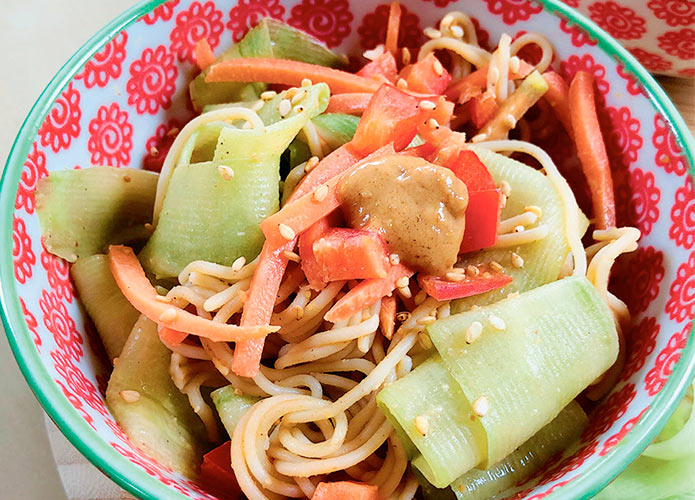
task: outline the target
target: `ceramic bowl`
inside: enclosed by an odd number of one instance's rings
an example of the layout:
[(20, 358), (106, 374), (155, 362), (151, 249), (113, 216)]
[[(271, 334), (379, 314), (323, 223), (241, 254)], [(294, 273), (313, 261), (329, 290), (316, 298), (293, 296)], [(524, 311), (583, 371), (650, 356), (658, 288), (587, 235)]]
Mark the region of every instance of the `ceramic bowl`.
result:
[[(3, 174), (0, 196), (0, 232), (5, 250), (0, 257), (1, 300), (4, 325), (17, 361), (37, 398), (64, 434), (91, 461), (125, 489), (145, 499), (212, 498), (192, 482), (172, 472), (131, 446), (110, 415), (103, 398), (108, 372), (98, 356), (98, 344), (75, 297), (67, 263), (51, 255), (42, 246), (34, 196), (36, 181), (52, 171), (101, 164), (137, 167), (170, 128), (181, 125), (193, 115), (186, 97), (187, 83), (194, 73), (193, 43), (205, 36), (213, 48), (221, 50), (240, 38), (261, 16), (272, 16), (308, 31), (340, 51), (356, 54), (383, 41), (388, 7), (360, 0), (215, 0), (153, 0), (136, 5), (99, 32), (66, 63), (39, 98), (19, 132)], [(405, 0), (402, 21), (403, 36), (413, 40), (450, 10), (463, 10), (477, 19), (480, 41), (496, 41), (502, 32), (542, 31), (556, 48), (555, 69), (568, 77), (580, 69), (590, 71), (596, 78), (615, 180), (620, 220), (639, 227), (643, 235), (639, 249), (617, 268), (613, 281), (635, 315), (634, 327), (628, 334), (630, 350), (622, 379), (594, 414), (579, 452), (556, 459), (542, 474), (540, 483), (525, 498), (587, 498), (625, 468), (658, 433), (684, 392), (695, 368), (695, 345), (691, 334), (695, 305), (695, 196), (692, 177), (695, 151), (692, 138), (670, 100), (635, 58), (597, 25), (556, 0)]]

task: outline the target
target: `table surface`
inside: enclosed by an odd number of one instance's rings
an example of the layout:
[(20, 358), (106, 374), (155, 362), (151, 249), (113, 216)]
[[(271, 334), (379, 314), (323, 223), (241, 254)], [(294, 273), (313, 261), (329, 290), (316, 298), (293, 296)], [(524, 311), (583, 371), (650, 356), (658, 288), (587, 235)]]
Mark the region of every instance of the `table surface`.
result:
[[(3, 14), (0, 18), (0, 46), (21, 49), (0, 51), (0, 67), (14, 69), (4, 72), (0, 82), (0, 130), (5, 131), (0, 137), (0, 160), (3, 166), (15, 134), (37, 96), (64, 61), (95, 32), (95, 27), (102, 26), (119, 13), (134, 4), (135, 0), (111, 0), (107, 2), (88, 0), (3, 0)], [(131, 498), (102, 475), (76, 451), (47, 419), (26, 385), (12, 357), (4, 335), (0, 335), (0, 377), (5, 395), (0, 401), (0, 498), (46, 499), (59, 500), (72, 499), (118, 499)], [(660, 82), (683, 115), (691, 131), (695, 132), (695, 80), (660, 78)], [(65, 491), (61, 485), (61, 475), (64, 481)]]

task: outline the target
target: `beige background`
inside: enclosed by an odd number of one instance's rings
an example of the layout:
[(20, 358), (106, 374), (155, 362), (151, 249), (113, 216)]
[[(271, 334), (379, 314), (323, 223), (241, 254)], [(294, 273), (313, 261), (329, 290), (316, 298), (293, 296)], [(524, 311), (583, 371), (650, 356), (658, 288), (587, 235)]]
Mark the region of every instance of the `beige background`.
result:
[[(3, 70), (0, 83), (0, 165), (4, 163), (17, 130), (37, 96), (60, 67), (87, 39), (116, 15), (135, 3), (135, 0), (0, 0), (0, 66)], [(65, 500), (66, 496), (61, 485), (46, 431), (43, 412), (26, 385), (11, 355), (4, 335), (0, 335), (0, 379), (4, 392), (0, 400), (0, 500)], [(119, 499), (125, 497), (123, 493), (86, 462), (66, 441), (49, 421), (49, 432), (70, 499)], [(695, 81), (668, 79), (662, 82), (679, 106), (689, 123), (691, 130), (695, 130)]]

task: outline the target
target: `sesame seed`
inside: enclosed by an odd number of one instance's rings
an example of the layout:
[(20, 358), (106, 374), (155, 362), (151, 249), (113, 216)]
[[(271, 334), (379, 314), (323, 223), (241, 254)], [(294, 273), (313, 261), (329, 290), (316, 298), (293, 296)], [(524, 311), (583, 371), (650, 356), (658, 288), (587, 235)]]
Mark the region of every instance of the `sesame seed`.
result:
[(243, 256), (239, 256), (233, 263), (231, 267), (233, 272), (238, 272), (242, 269), (246, 262), (246, 258)]
[(156, 157), (159, 155), (159, 151), (157, 147), (153, 146), (150, 149), (150, 155), (154, 157)]
[(164, 323), (168, 323), (172, 322), (176, 319), (177, 315), (177, 310), (172, 307), (167, 309), (160, 315), (159, 320)]
[(402, 78), (399, 78), (397, 82), (396, 86), (401, 89), (406, 89), (408, 86), (407, 81)]
[(318, 164), (320, 160), (317, 156), (312, 156), (306, 163), (304, 169), (306, 173), (308, 173)]
[(470, 310), (473, 311), (477, 311), (481, 309), (481, 307), (479, 305), (475, 304), (472, 306), (471, 306)]
[(430, 118), (427, 122), (429, 128), (434, 129), (439, 129), (440, 127), (440, 126), (437, 120), (433, 118)]
[(479, 268), (475, 266), (471, 265), (468, 265), (466, 268), (466, 274), (470, 276), (477, 276), (480, 272)]
[(152, 232), (154, 229), (154, 228), (153, 224), (149, 223), (145, 223), (144, 226), (144, 228), (148, 231)]
[(505, 208), (506, 206), (508, 197), (505, 195), (503, 193), (500, 199), (500, 204), (501, 208)]
[(273, 99), (277, 94), (276, 92), (271, 90), (272, 91), (266, 91), (260, 94), (261, 99), (265, 101)]
[(450, 30), (452, 35), (456, 38), (460, 39), (463, 38), (464, 32), (464, 31), (460, 26), (456, 25), (452, 26), (451, 26)]
[(515, 127), (517, 122), (516, 118), (512, 114), (508, 114), (504, 117), (503, 121), (504, 125), (511, 129)]
[(466, 277), (464, 273), (451, 271), (447, 272), (445, 276), (448, 281), (457, 282), (463, 281)]
[(300, 102), (306, 95), (306, 90), (302, 89), (301, 89), (292, 97), (291, 102), (294, 105)]
[(497, 81), (500, 75), (499, 74), (499, 70), (496, 66), (492, 66), (489, 70), (488, 75), (488, 81)]
[(441, 38), (442, 35), (440, 31), (432, 27), (426, 27), (423, 31), (424, 33), (428, 38), (435, 39)]
[(504, 269), (504, 267), (496, 261), (495, 262), (494, 260), (489, 263), (489, 267), (494, 271), (498, 272), (502, 272)]
[(403, 65), (407, 65), (410, 63), (411, 59), (411, 54), (409, 50), (409, 49), (404, 47), (402, 50), (402, 61)]
[(312, 196), (313, 200), (320, 203), (321, 202), (327, 197), (328, 193), (328, 186), (324, 184), (322, 184), (315, 189)]
[(436, 106), (433, 102), (426, 100), (420, 102), (420, 107), (425, 110), (432, 110), (436, 109)]
[(490, 323), (493, 327), (494, 328), (499, 331), (502, 331), (506, 329), (506, 325), (503, 319), (499, 317), (494, 315), (490, 315), (488, 319)]
[(132, 178), (128, 175), (126, 175), (123, 177), (123, 181), (127, 183), (131, 182)]
[(311, 79), (305, 78), (303, 80), (302, 78), (301, 85), (303, 87), (308, 87), (312, 85), (313, 85), (313, 83)]
[(436, 58), (433, 64), (433, 68), (437, 76), (442, 76), (444, 72), (444, 68), (440, 61)]
[(436, 317), (432, 315), (427, 315), (417, 320), (417, 324), (422, 325), (428, 325), (436, 321)]
[(487, 134), (483, 133), (479, 134), (478, 134), (471, 138), (471, 142), (475, 143), (484, 141), (488, 138)]
[(289, 100), (291, 100), (298, 91), (299, 90), (297, 87), (293, 87), (285, 91), (285, 98)]
[(400, 258), (398, 254), (394, 253), (393, 253), (389, 255), (389, 262), (393, 265), (398, 265), (400, 262)]
[(517, 268), (523, 268), (524, 264), (524, 259), (518, 254), (514, 252), (512, 252), (511, 257), (511, 261), (513, 266)]
[(287, 250), (283, 252), (283, 255), (289, 260), (300, 264), (301, 260), (300, 256), (296, 253), (292, 251)]
[(124, 390), (119, 392), (121, 399), (127, 403), (136, 403), (140, 398), (140, 394), (138, 391), (132, 390)]
[(283, 118), (290, 112), (292, 107), (291, 103), (288, 99), (284, 99), (279, 103), (278, 108), (278, 110), (280, 114)]
[(165, 295), (157, 295), (155, 298), (157, 301), (165, 303), (171, 303), (172, 300), (171, 297), (169, 297)]
[(223, 165), (219, 165), (217, 168), (218, 172), (223, 179), (225, 180), (229, 180), (233, 179), (234, 175), (234, 171), (231, 167)]
[(261, 110), (265, 104), (263, 100), (259, 100), (251, 106), (251, 110), (256, 112)]
[(502, 180), (499, 186), (503, 194), (508, 197), (510, 196), (512, 190), (511, 186), (508, 181), (504, 180)]
[(485, 396), (481, 396), (475, 400), (472, 406), (474, 414), (480, 417), (484, 417), (488, 413), (489, 409), (489, 402)]
[(512, 73), (516, 73), (519, 71), (521, 62), (518, 56), (514, 56), (510, 58), (509, 63), (509, 69)]
[(411, 315), (411, 313), (407, 311), (402, 311), (396, 314), (396, 319), (400, 322), (404, 322), (410, 319)]
[(166, 135), (170, 137), (178, 135), (178, 134), (180, 131), (181, 130), (177, 127), (174, 127), (168, 131)]
[(238, 396), (242, 396), (243, 395), (243, 391), (241, 389), (237, 388), (234, 389), (234, 394)]
[(403, 288), (408, 286), (409, 284), (409, 277), (407, 276), (401, 276), (396, 282), (396, 286), (399, 288)]
[(296, 320), (300, 320), (303, 318), (304, 314), (304, 308), (298, 305), (293, 308), (294, 315)]
[(433, 348), (433, 345), (430, 337), (427, 333), (423, 331), (418, 334), (418, 341), (420, 344), (425, 350), (429, 350)]
[(370, 60), (374, 60), (384, 53), (385, 52), (385, 48), (383, 44), (379, 44), (373, 49), (367, 50), (363, 52), (363, 56), (367, 59)]
[(112, 362), (113, 366), (115, 367), (118, 363), (120, 359), (119, 357), (115, 357)]
[(467, 329), (465, 333), (465, 339), (466, 343), (471, 344), (481, 336), (483, 328), (481, 323), (478, 321), (473, 321)]
[(296, 106), (294, 109), (297, 114), (302, 113), (304, 111), (304, 107), (300, 105), (301, 106)]
[(409, 287), (405, 286), (406, 287), (399, 287), (398, 290), (399, 294), (404, 298), (410, 298), (412, 297), (412, 293)]
[(519, 233), (525, 231), (525, 227), (522, 225), (518, 225), (514, 227), (514, 231), (515, 233)]
[(427, 418), (424, 416), (420, 415), (414, 418), (414, 423), (417, 431), (423, 436), (427, 435), (429, 428), (429, 424)]
[(420, 290), (416, 295), (414, 299), (415, 304), (418, 305), (422, 304), (425, 300), (427, 296), (427, 294), (424, 290)]
[(524, 207), (524, 211), (533, 213), (538, 217), (536, 218), (541, 218), (543, 214), (542, 210), (540, 207), (533, 205), (529, 205), (531, 206), (526, 206)]
[(292, 240), (294, 239), (296, 235), (294, 230), (290, 227), (285, 224), (281, 223), (278, 226), (279, 231), (282, 237), (288, 240)]
[(512, 292), (507, 295), (507, 298), (515, 298), (519, 296), (519, 292)]

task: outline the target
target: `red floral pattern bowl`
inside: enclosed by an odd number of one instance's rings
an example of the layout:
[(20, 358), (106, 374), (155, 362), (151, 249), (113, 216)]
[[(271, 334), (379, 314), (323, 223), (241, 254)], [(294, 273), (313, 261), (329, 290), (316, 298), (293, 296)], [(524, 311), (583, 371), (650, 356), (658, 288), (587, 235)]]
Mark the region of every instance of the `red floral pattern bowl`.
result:
[[(103, 400), (107, 369), (100, 363), (94, 338), (74, 295), (66, 263), (48, 253), (42, 246), (34, 196), (37, 181), (51, 171), (100, 164), (138, 167), (170, 128), (179, 126), (193, 116), (186, 99), (187, 82), (194, 73), (193, 43), (205, 36), (213, 48), (222, 48), (239, 39), (261, 16), (271, 16), (307, 31), (343, 52), (358, 53), (384, 40), (388, 6), (353, 0), (239, 0), (237, 4), (213, 0), (153, 0), (133, 7), (105, 28), (73, 56), (43, 92), (20, 131), (2, 176), (0, 230), (7, 249), (0, 258), (1, 299), (4, 326), (21, 369), (44, 408), (70, 440), (91, 461), (122, 486), (141, 498), (212, 498), (196, 485), (157, 463), (133, 447), (112, 418)], [(619, 383), (594, 414), (580, 450), (569, 456), (559, 456), (540, 476), (540, 484), (518, 498), (586, 498), (602, 487), (632, 461), (658, 432), (684, 392), (695, 369), (695, 347), (691, 324), (695, 311), (695, 196), (692, 176), (695, 151), (693, 140), (673, 105), (634, 57), (592, 22), (556, 0), (404, 0), (401, 44), (418, 45), (422, 28), (436, 23), (448, 10), (461, 9), (475, 17), (481, 43), (495, 42), (502, 32), (540, 31), (546, 34), (556, 48), (555, 68), (568, 78), (579, 70), (591, 71), (598, 84), (602, 119), (613, 167), (620, 223), (638, 226), (643, 234), (639, 250), (621, 261), (611, 281), (636, 316), (628, 338), (627, 364)], [(614, 35), (629, 41), (640, 34), (644, 23), (622, 10), (615, 14), (617, 2), (593, 2), (588, 9), (592, 18)], [(692, 47), (671, 34), (664, 38), (663, 49), (675, 53)], [(671, 9), (676, 2), (652, 0), (648, 7), (662, 4)], [(641, 58), (649, 68), (659, 66)]]

